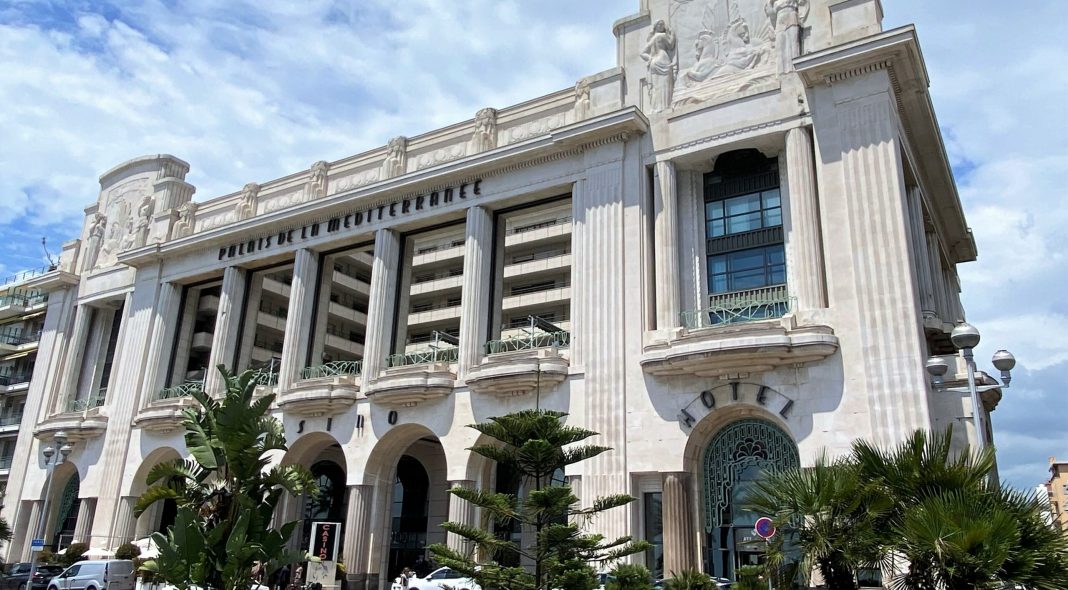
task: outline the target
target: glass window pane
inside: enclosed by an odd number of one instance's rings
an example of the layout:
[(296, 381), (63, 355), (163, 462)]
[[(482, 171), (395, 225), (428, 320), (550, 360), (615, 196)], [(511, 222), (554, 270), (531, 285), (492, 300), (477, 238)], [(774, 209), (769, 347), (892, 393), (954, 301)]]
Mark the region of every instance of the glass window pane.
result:
[(763, 248), (752, 249), (734, 252), (729, 255), (729, 267), (732, 272), (741, 270), (750, 269), (762, 268), (764, 264), (764, 253)]
[(768, 209), (781, 206), (781, 198), (779, 189), (773, 189), (763, 192), (764, 204), (764, 208)]
[(717, 201), (711, 202), (705, 204), (706, 214), (706, 219), (710, 220), (715, 219), (722, 219), (724, 215), (723, 210), (723, 205), (722, 201)]
[(764, 227), (774, 227), (782, 225), (782, 216), (780, 208), (776, 208), (772, 209), (769, 209), (764, 212)]
[(727, 199), (723, 202), (728, 216), (759, 211), (761, 207), (759, 194), (753, 194)]
[(761, 215), (760, 211), (727, 218), (727, 223), (728, 233), (732, 234), (755, 230), (761, 228)]
[(769, 264), (783, 264), (785, 260), (784, 246), (781, 244), (766, 247)]
[(730, 284), (731, 290), (736, 290), (751, 289), (765, 286), (765, 272), (762, 267), (757, 269), (747, 270), (731, 273), (730, 278)]
[(728, 291), (728, 283), (726, 275), (716, 275), (710, 278), (710, 293), (723, 293)]

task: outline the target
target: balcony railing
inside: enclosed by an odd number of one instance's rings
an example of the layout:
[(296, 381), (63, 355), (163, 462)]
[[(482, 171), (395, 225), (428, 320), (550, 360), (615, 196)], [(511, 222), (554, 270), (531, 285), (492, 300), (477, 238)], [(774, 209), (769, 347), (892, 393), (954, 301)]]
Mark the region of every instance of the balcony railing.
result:
[(335, 361), (319, 365), (306, 367), (302, 373), (302, 379), (312, 379), (337, 376), (355, 376), (360, 374), (362, 369), (362, 361)]
[(709, 307), (701, 310), (682, 312), (682, 322), (685, 327), (691, 329), (780, 318), (797, 307), (795, 298), (789, 296), (786, 285), (778, 285), (758, 289), (711, 295), (709, 299)]
[(14, 346), (19, 346), (39, 341), (41, 336), (41, 331), (30, 332), (28, 333), (22, 330), (14, 329), (0, 333), (0, 344), (6, 344)]
[(24, 307), (29, 307), (48, 302), (48, 293), (30, 294), (15, 293), (15, 294), (6, 295), (0, 298), (0, 306), (18, 305)]
[(252, 376), (252, 380), (257, 386), (272, 387), (277, 385), (279, 376), (278, 367), (273, 364), (269, 366), (254, 370)]
[(520, 234), (549, 227), (571, 223), (573, 217), (568, 216), (562, 217), (514, 227), (509, 229), (506, 233), (509, 235)]
[(0, 281), (0, 285), (4, 285), (19, 282), (43, 275), (49, 272), (56, 270), (57, 266), (53, 265), (23, 271), (8, 277)]
[(0, 375), (0, 386), (9, 386), (17, 384), (29, 382), (32, 376), (32, 371), (30, 372), (22, 373), (11, 375)]
[(159, 391), (156, 397), (157, 401), (161, 400), (176, 399), (191, 396), (194, 391), (203, 391), (204, 381), (188, 381), (182, 384), (163, 389)]
[(17, 425), (21, 424), (23, 417), (22, 413), (14, 415), (0, 417), (0, 427), (5, 427), (10, 426)]
[(450, 363), (457, 362), (458, 358), (458, 348), (454, 348), (450, 347), (402, 354), (394, 354), (387, 357), (387, 367), (397, 367), (423, 364), (444, 363)]
[(13, 456), (5, 456), (0, 458), (0, 470), (9, 470), (12, 465)]
[(100, 389), (96, 394), (84, 399), (77, 399), (69, 400), (66, 409), (67, 412), (81, 412), (103, 406), (106, 400), (107, 387)]
[(532, 334), (497, 340), (492, 340), (486, 343), (485, 348), (487, 354), (493, 354), (553, 347), (561, 348), (570, 346), (570, 333), (566, 331)]

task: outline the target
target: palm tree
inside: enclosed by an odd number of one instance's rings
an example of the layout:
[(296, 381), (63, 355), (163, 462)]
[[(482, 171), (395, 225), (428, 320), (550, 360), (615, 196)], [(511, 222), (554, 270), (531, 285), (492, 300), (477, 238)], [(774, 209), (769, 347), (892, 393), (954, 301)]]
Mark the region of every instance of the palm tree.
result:
[(315, 493), (315, 483), (309, 471), (300, 465), (275, 465), (268, 470), (270, 452), (287, 450), (282, 424), (269, 413), (275, 395), (256, 396), (256, 384), (250, 370), (237, 377), (219, 365), (226, 388), (221, 400), (201, 391), (191, 392), (200, 407), (184, 410), (185, 442), (191, 459), (163, 463), (150, 470), (146, 480), (150, 486), (137, 503), (134, 514), (139, 515), (155, 502), (171, 499), (179, 506), (175, 522), (166, 535), (158, 533), (153, 536), (160, 552), (159, 558), (146, 564), (146, 569), (157, 572), (160, 579), (183, 590), (193, 586), (223, 590), (247, 590), (251, 584), (250, 570), (258, 560), (269, 574), (282, 566), (305, 559), (303, 553), (287, 551), (286, 546), (297, 522), (290, 522), (276, 528), (270, 526), (275, 509), (283, 494)]
[[(745, 508), (759, 514), (769, 515), (778, 529), (794, 533), (801, 554), (800, 569), (806, 575), (814, 569), (818, 570), (829, 588), (833, 590), (856, 590), (855, 572), (857, 568), (877, 563), (881, 554), (880, 538), (873, 526), (889, 508), (889, 500), (878, 488), (866, 485), (859, 477), (854, 466), (846, 461), (831, 461), (822, 456), (813, 467), (779, 472), (757, 482), (750, 492)], [(778, 535), (769, 552), (769, 568), (783, 568), (787, 557), (783, 549), (783, 535)]]

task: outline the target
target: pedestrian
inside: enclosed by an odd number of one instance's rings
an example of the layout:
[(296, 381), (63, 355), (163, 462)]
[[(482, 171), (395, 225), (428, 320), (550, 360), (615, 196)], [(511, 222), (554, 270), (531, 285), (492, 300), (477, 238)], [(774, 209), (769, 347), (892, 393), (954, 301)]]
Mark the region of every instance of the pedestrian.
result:
[(281, 567), (276, 573), (276, 578), (274, 586), (277, 590), (285, 590), (289, 582), (290, 568), (288, 564)]

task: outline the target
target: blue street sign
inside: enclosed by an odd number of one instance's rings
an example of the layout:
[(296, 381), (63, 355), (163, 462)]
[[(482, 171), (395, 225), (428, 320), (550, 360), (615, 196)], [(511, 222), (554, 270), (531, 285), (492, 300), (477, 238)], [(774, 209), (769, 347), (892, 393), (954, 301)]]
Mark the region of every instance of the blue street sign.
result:
[(31, 551), (35, 552), (43, 550), (44, 546), (44, 539), (32, 539), (31, 544)]

